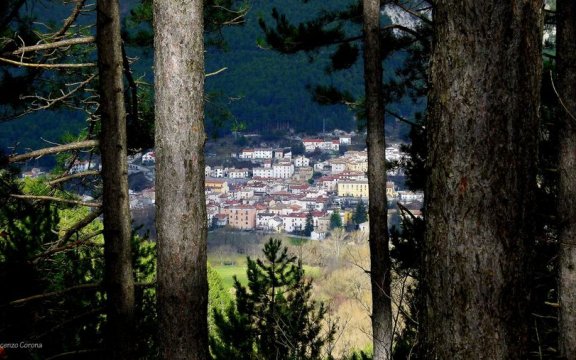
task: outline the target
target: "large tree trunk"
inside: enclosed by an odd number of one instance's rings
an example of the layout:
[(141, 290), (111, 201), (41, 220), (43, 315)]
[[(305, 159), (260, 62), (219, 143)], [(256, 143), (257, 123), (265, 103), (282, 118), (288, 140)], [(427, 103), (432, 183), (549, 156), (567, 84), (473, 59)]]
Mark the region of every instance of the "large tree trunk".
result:
[(559, 197), (560, 235), (559, 285), (560, 319), (559, 328), (560, 332), (559, 345), (561, 355), (567, 359), (576, 355), (576, 190), (576, 119), (573, 118), (576, 114), (576, 2), (572, 0), (557, 0), (557, 68), (558, 72), (557, 86), (560, 98), (564, 106), (559, 109), (561, 130), (560, 149), (560, 188)]
[(203, 122), (204, 62), (203, 31), (203, 2), (199, 0), (184, 0), (176, 2), (169, 0), (154, 0), (155, 41), (155, 60), (156, 171), (158, 254), (158, 287), (157, 292), (161, 357), (165, 359), (208, 359), (207, 301), (208, 297), (206, 240), (207, 234), (207, 220), (204, 190), (204, 148), (205, 136)]
[(131, 222), (129, 205), (126, 122), (122, 75), (123, 68), (120, 31), (120, 18), (118, 0), (97, 0), (97, 37), (100, 93), (101, 133), (100, 145), (102, 161), (104, 234), (105, 244), (105, 281), (108, 301), (107, 322), (105, 338), (110, 359), (131, 359), (134, 355), (134, 284), (131, 260)]
[(364, 41), (364, 69), (367, 127), (368, 169), (369, 191), (369, 224), (370, 230), (369, 237), (371, 266), (370, 270), (372, 294), (372, 323), (374, 360), (391, 359), (392, 335), (392, 324), (390, 290), (390, 262), (388, 242), (386, 179), (384, 119), (384, 111), (382, 87), (382, 69), (380, 31), (380, 0), (363, 0)]
[(456, 1), (440, 0), (435, 3), (434, 17), (435, 37), (431, 66), (430, 121), (428, 129), (429, 174), (426, 191), (427, 232), (423, 252), (423, 285), (424, 307), (422, 317), (423, 356), (428, 359), (527, 359), (528, 324), (528, 293), (527, 282), (530, 247), (533, 242), (533, 214), (538, 130), (539, 126), (539, 93), (541, 77), (542, 0), (503, 1), (499, 0), (472, 0)]

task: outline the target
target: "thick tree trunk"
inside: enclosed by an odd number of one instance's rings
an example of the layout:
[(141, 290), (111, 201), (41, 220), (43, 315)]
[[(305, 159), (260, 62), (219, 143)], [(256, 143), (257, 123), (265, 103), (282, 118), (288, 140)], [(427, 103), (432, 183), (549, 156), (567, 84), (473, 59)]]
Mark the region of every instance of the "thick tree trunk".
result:
[(158, 287), (157, 292), (161, 357), (165, 359), (208, 359), (207, 301), (208, 297), (206, 240), (207, 234), (207, 220), (204, 191), (204, 148), (205, 136), (203, 122), (204, 69), (203, 24), (203, 2), (199, 0), (183, 0), (176, 2), (169, 0), (154, 0), (155, 39), (155, 75), (156, 153), (157, 157), (156, 172), (158, 251)]
[(128, 184), (126, 117), (124, 101), (122, 73), (123, 69), (120, 32), (120, 18), (118, 0), (97, 0), (97, 37), (100, 93), (101, 131), (100, 145), (102, 161), (104, 234), (105, 244), (105, 281), (108, 300), (107, 324), (105, 337), (109, 359), (130, 359), (134, 357), (134, 284), (131, 260), (131, 222), (129, 205)]
[(426, 192), (427, 233), (423, 251), (423, 283), (424, 305), (421, 328), (423, 357), (429, 359), (525, 359), (528, 339), (528, 290), (527, 285), (529, 253), (533, 240), (533, 213), (538, 130), (539, 93), (541, 76), (542, 0), (503, 1), (499, 0), (472, 0), (456, 1), (440, 0), (435, 3), (434, 19), (435, 37), (430, 73), (431, 87), (429, 106), (430, 118), (428, 129), (428, 175)]
[(560, 316), (559, 329), (560, 333), (559, 342), (560, 354), (567, 359), (576, 355), (576, 150), (576, 119), (572, 118), (576, 115), (576, 2), (572, 0), (557, 0), (557, 67), (558, 73), (557, 86), (560, 98), (565, 107), (559, 109), (561, 130), (560, 149), (560, 185), (559, 202), (560, 232), (559, 287)]
[(392, 323), (390, 289), (391, 280), (390, 275), (390, 262), (388, 242), (386, 180), (384, 117), (384, 112), (382, 86), (382, 69), (380, 31), (380, 0), (363, 0), (364, 41), (364, 68), (367, 126), (368, 170), (369, 190), (369, 206), (370, 232), (369, 236), (371, 268), (373, 348), (375, 360), (391, 359), (392, 342)]

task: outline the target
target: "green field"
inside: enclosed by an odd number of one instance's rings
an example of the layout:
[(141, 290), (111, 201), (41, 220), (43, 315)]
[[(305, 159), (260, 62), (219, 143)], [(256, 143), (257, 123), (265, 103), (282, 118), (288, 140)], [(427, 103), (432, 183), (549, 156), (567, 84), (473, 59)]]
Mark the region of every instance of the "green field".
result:
[[(238, 265), (212, 265), (213, 268), (218, 274), (221, 278), (225, 289), (229, 289), (233, 288), (234, 280), (233, 282), (233, 277), (235, 274), (241, 284), (246, 285), (248, 282), (246, 272), (246, 267), (245, 263)], [(304, 269), (306, 275), (314, 278), (320, 275), (320, 268), (318, 267), (306, 266), (305, 264)]]

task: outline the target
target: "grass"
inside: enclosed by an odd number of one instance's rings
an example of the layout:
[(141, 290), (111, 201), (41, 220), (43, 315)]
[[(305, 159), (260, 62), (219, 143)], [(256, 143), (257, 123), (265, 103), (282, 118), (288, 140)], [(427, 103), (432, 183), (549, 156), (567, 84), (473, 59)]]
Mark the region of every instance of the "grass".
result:
[[(221, 278), (225, 289), (232, 289), (234, 285), (233, 277), (236, 276), (242, 285), (247, 285), (248, 281), (246, 273), (246, 267), (245, 263), (238, 265), (212, 265), (213, 268), (218, 274)], [(315, 278), (319, 276), (321, 271), (319, 267), (316, 267), (304, 265), (304, 270), (306, 275), (310, 277)]]
[(234, 282), (233, 278), (235, 274), (241, 284), (246, 285), (248, 282), (246, 272), (246, 264), (240, 265), (214, 265), (213, 268), (218, 274), (221, 278), (225, 289), (229, 289), (233, 288)]

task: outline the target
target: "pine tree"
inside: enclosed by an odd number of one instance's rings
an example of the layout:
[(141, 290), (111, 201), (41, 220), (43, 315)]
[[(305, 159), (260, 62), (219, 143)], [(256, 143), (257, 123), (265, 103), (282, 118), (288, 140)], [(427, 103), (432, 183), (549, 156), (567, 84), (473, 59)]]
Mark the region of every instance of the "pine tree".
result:
[(323, 348), (333, 340), (335, 327), (330, 325), (326, 332), (322, 325), (327, 310), (322, 303), (318, 304), (310, 299), (312, 284), (310, 280), (305, 279), (301, 262), (296, 257), (288, 255), (287, 247), (282, 248), (281, 240), (271, 238), (264, 246), (264, 260), (247, 258), (248, 287), (244, 286), (235, 278), (236, 302), (224, 312), (214, 309), (214, 320), (216, 327), (216, 335), (210, 339), (210, 348), (214, 359), (238, 359), (311, 360), (325, 358), (322, 353)]
[(360, 201), (357, 205), (353, 215), (353, 220), (355, 224), (360, 224), (365, 222), (368, 220), (366, 207), (365, 203), (361, 200)]
[(313, 216), (311, 212), (307, 213), (306, 222), (304, 230), (304, 236), (310, 237), (312, 232), (314, 231)]
[(330, 229), (333, 230), (333, 229), (342, 227), (342, 219), (339, 212), (338, 211), (334, 211), (330, 217)]

